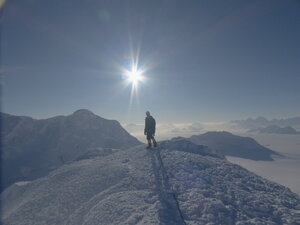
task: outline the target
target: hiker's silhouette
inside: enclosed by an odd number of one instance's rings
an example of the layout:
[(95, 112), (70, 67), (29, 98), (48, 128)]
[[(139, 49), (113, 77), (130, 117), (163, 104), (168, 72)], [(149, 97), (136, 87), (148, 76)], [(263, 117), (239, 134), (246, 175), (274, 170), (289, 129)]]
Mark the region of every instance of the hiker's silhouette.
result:
[(152, 146), (151, 139), (155, 148), (157, 145), (156, 141), (154, 137), (156, 128), (156, 123), (155, 119), (151, 116), (149, 111), (147, 111), (146, 114), (147, 115), (145, 119), (145, 125), (144, 134), (147, 136), (148, 146), (147, 148), (151, 148)]

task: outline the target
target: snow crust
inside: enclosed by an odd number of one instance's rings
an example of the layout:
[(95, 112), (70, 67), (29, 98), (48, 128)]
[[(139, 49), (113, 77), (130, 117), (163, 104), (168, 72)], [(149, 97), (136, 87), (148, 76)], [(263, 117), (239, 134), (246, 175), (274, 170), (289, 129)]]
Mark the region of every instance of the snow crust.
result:
[(123, 224), (187, 224), (191, 225), (212, 224), (237, 224), (241, 225), (252, 224), (300, 224), (300, 201), (299, 196), (293, 193), (287, 188), (262, 178), (237, 165), (229, 163), (227, 160), (203, 147), (182, 139), (176, 139), (169, 141), (160, 142), (159, 147), (147, 151), (143, 145), (125, 150), (108, 150), (94, 151), (52, 172), (47, 176), (28, 183), (24, 185), (13, 185), (0, 194), (3, 205), (2, 223), (5, 225), (50, 224), (80, 225)]

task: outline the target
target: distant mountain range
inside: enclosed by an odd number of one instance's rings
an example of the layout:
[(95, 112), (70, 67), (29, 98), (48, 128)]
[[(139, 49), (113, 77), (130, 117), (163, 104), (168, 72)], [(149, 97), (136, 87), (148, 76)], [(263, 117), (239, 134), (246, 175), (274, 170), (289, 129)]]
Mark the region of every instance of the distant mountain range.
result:
[(295, 128), (296, 128), (300, 127), (300, 117), (296, 117), (284, 119), (275, 119), (269, 120), (263, 117), (258, 117), (255, 119), (249, 118), (245, 120), (235, 120), (230, 122), (241, 128), (250, 129), (250, 130), (255, 129), (262, 128), (273, 125), (276, 125), (280, 127), (285, 127), (289, 126)]
[(273, 160), (271, 155), (278, 155), (280, 154), (263, 146), (259, 144), (253, 139), (249, 137), (243, 137), (231, 134), (231, 133), (223, 131), (224, 132), (208, 132), (201, 135), (194, 135), (187, 139), (196, 144), (205, 145), (212, 149), (217, 153), (222, 154), (228, 156), (232, 156), (249, 159), (254, 160), (264, 160), (269, 161)]
[(158, 147), (151, 150), (146, 150), (144, 145), (133, 147), (125, 151), (113, 149), (97, 150), (92, 150), (85, 153), (76, 160), (64, 165), (42, 178), (32, 181), (16, 183), (8, 188), (1, 194), (2, 206), (2, 225), (16, 225), (39, 224), (50, 225), (57, 224), (74, 225), (145, 224), (149, 225), (220, 224), (274, 224), (300, 224), (300, 198), (285, 187), (269, 181), (237, 165), (233, 164), (211, 151), (207, 147), (196, 145), (183, 138), (178, 138), (167, 141), (159, 142)]
[(22, 116), (17, 116), (1, 113), (2, 125), (2, 166), (3, 170), (2, 185), (2, 189), (17, 181), (37, 178), (62, 165), (75, 159), (84, 153), (92, 149), (99, 148), (126, 148), (135, 146), (141, 144), (138, 140), (130, 135), (117, 121), (104, 119), (87, 110), (81, 109), (68, 116), (59, 116), (47, 119), (38, 120)]
[(300, 132), (297, 131), (293, 128), (289, 126), (284, 127), (280, 127), (276, 125), (272, 125), (262, 128), (253, 129), (248, 131), (249, 132), (251, 132), (266, 133), (271, 134), (300, 134)]

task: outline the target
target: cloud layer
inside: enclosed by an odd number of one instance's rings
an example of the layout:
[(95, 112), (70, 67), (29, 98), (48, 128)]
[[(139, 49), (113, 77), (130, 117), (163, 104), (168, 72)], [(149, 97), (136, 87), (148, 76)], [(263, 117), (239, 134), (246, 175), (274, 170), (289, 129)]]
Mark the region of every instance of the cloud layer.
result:
[[(238, 131), (236, 127), (232, 123), (228, 122), (195, 122), (193, 123), (158, 123), (156, 129), (156, 136), (157, 140), (163, 140), (172, 138), (180, 136), (185, 137), (189, 137), (193, 135), (196, 135), (204, 133), (208, 131), (224, 131), (222, 130), (231, 131)], [(145, 142), (146, 140), (144, 134), (144, 124), (136, 124), (130, 123), (132, 124), (123, 124), (123, 126), (129, 133), (137, 138), (141, 141)]]

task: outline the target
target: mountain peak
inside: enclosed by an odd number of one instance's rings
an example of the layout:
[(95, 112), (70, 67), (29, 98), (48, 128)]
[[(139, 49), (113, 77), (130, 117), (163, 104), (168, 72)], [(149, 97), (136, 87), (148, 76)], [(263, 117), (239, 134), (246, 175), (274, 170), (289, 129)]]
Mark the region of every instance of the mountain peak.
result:
[(77, 115), (96, 115), (94, 113), (89, 110), (85, 109), (80, 109), (76, 111), (72, 114)]
[(101, 117), (93, 113), (93, 112), (86, 109), (80, 109), (76, 111), (71, 115), (78, 117), (88, 119), (99, 117), (100, 119)]
[[(60, 116), (47, 119), (35, 120), (17, 116), (2, 118), (4, 124), (2, 133), (4, 149), (3, 150), (3, 171), (5, 171), (2, 180), (1, 190), (16, 181), (22, 180), (35, 179), (62, 165), (75, 159), (91, 149), (100, 148), (114, 148), (118, 149), (131, 147), (141, 144), (138, 140), (127, 132), (117, 121), (104, 119), (85, 109), (81, 109), (68, 116)], [(22, 168), (27, 168), (25, 173)]]

